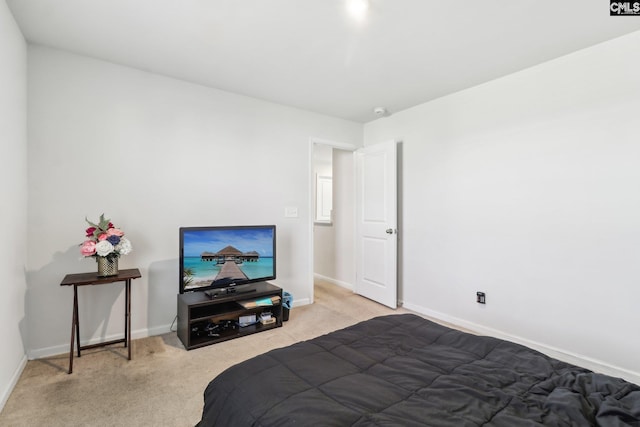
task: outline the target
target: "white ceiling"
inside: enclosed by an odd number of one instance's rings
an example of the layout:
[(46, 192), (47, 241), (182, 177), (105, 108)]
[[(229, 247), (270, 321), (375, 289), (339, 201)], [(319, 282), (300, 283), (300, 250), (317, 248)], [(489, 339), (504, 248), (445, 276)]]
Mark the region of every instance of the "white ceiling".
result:
[(514, 72), (566, 54), (640, 29), (640, 17), (610, 17), (607, 0), (371, 0), (367, 18), (360, 23), (347, 14), (344, 0), (6, 0), (28, 42), (65, 50), (232, 92), (359, 122), (366, 122), (377, 118), (372, 111), (374, 107), (384, 106), (392, 113)]

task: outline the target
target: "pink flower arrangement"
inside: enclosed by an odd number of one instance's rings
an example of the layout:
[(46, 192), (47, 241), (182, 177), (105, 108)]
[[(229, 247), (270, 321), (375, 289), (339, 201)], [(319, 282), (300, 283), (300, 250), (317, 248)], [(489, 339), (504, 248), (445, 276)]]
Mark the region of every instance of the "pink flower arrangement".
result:
[(83, 256), (88, 257), (104, 257), (108, 259), (112, 259), (117, 258), (121, 255), (126, 255), (130, 253), (132, 249), (131, 242), (124, 237), (124, 232), (113, 225), (109, 219), (105, 219), (102, 213), (99, 223), (95, 224), (86, 219), (90, 227), (86, 229), (86, 239), (81, 245), (80, 251)]

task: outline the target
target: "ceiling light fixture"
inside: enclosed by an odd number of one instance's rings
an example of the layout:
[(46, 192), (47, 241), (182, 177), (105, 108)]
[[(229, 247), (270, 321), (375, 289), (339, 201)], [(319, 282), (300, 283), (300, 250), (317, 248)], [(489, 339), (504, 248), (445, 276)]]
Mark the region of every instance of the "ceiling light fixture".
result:
[(362, 21), (366, 16), (367, 12), (369, 8), (369, 0), (347, 0), (347, 8), (351, 16), (358, 21)]

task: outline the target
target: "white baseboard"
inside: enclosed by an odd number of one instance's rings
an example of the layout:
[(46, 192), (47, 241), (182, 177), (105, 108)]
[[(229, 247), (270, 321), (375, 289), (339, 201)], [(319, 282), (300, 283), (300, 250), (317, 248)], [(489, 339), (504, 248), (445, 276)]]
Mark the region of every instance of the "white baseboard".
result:
[(6, 388), (2, 391), (2, 395), (0, 397), (0, 412), (2, 411), (18, 381), (26, 365), (28, 359), (26, 355), (24, 355), (18, 365), (9, 383)]
[(502, 331), (487, 327), (448, 315), (413, 304), (404, 302), (403, 307), (426, 316), (463, 328), (478, 334), (491, 336), (520, 344), (541, 352), (553, 358), (569, 363), (586, 368), (592, 371), (616, 377), (619, 377), (636, 384), (640, 384), (640, 372), (636, 372), (612, 365), (599, 360), (534, 341), (506, 333)]
[(354, 291), (355, 288), (354, 288), (353, 284), (328, 277), (315, 273), (314, 274), (314, 278), (320, 280), (325, 281), (338, 286), (345, 288), (349, 290)]
[(306, 305), (310, 304), (310, 300), (309, 298), (306, 298), (302, 299), (297, 299), (299, 300), (294, 299), (293, 301), (292, 308)]
[[(32, 360), (68, 353), (70, 348), (70, 343), (63, 344), (39, 349), (33, 349), (28, 352), (28, 359)], [(160, 335), (171, 332), (169, 324), (156, 327), (136, 330), (132, 331), (131, 338), (136, 339), (145, 338), (151, 336)], [(81, 341), (81, 346), (97, 344), (103, 342), (119, 339), (123, 337), (123, 333), (100, 337), (96, 337), (86, 341)]]

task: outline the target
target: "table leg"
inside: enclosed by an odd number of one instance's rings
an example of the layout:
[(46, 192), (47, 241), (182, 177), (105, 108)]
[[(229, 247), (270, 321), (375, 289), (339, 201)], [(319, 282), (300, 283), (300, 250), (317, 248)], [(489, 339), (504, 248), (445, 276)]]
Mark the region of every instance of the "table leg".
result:
[(125, 310), (124, 337), (124, 348), (128, 347), (128, 332), (129, 304), (129, 282), (125, 280)]
[(128, 360), (131, 360), (131, 280), (126, 280), (126, 318), (127, 324), (126, 322), (125, 341), (125, 346), (128, 346)]
[(77, 302), (78, 304), (77, 295), (77, 288), (74, 284), (74, 300), (72, 312), (72, 320), (71, 337), (70, 344), (69, 363), (69, 367), (68, 374), (72, 374), (73, 364), (74, 342), (76, 333), (77, 313), (78, 313), (77, 308)]
[(77, 356), (81, 357), (80, 339), (79, 318), (79, 309), (78, 296), (77, 287), (78, 286), (74, 285), (74, 300), (75, 322), (76, 334)]

